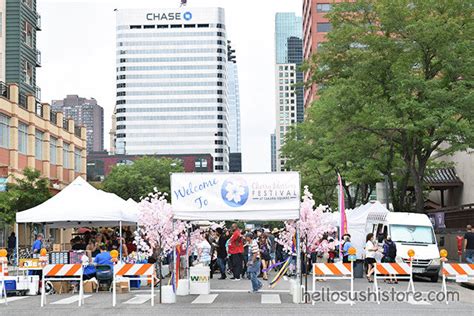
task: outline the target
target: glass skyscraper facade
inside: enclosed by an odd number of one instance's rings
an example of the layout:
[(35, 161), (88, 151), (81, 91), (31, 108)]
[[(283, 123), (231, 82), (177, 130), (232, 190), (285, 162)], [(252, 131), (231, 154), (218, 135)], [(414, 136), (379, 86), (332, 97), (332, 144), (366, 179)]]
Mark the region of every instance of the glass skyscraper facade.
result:
[(229, 167), (229, 172), (242, 172), (241, 149), (241, 127), (240, 104), (239, 75), (238, 75), (237, 60), (235, 54), (235, 50), (233, 50), (229, 40), (228, 51), (227, 76), (228, 106), (229, 108), (229, 142), (230, 146)]
[(272, 161), (272, 170), (275, 165), (276, 171), (285, 171), (285, 160), (280, 153), (280, 149), (284, 143), (286, 133), (290, 130), (291, 126), (304, 120), (304, 106), (303, 75), (299, 70), (303, 59), (302, 40), (302, 18), (297, 16), (293, 13), (277, 13), (275, 19), (275, 33), (276, 63), (275, 67), (276, 73), (276, 128), (274, 140), (275, 146), (272, 145), (272, 155), (276, 156), (276, 162)]
[(282, 12), (280, 13), (276, 13), (275, 31), (276, 57), (276, 63), (279, 64), (288, 63), (288, 40), (290, 37), (294, 37), (302, 39), (302, 18), (295, 15), (296, 13)]
[(229, 125), (227, 55), (227, 45), (224, 10), (220, 8), (183, 8), (176, 9), (133, 9), (117, 10), (117, 88), (115, 145), (117, 154), (211, 154), (214, 159), (214, 170), (219, 171), (229, 171)]

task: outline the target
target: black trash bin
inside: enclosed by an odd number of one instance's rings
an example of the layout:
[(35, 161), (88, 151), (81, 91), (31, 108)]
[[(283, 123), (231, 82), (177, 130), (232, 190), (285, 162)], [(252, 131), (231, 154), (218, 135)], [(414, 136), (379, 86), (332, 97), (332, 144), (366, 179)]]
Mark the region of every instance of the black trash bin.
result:
[(353, 275), (354, 273), (354, 278), (364, 278), (364, 261), (362, 260), (356, 260), (354, 263), (354, 268)]

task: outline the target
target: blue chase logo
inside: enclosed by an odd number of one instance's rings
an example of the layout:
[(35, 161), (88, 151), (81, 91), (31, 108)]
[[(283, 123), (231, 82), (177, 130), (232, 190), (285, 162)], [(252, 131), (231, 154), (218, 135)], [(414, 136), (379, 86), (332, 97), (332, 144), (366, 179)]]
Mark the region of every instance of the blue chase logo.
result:
[(232, 207), (240, 207), (244, 205), (247, 201), (249, 196), (249, 188), (246, 182), (243, 178), (237, 177), (232, 177), (223, 182), (221, 189), (221, 194), (222, 198), (226, 204)]
[(192, 13), (188, 11), (189, 12), (185, 12), (183, 15), (183, 17), (186, 21), (190, 21), (192, 18)]

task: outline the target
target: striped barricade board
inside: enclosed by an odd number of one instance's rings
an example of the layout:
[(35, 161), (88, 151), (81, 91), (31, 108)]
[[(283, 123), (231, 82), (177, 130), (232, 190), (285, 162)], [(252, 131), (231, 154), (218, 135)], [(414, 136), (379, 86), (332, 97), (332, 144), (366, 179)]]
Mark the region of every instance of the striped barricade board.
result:
[(79, 297), (78, 304), (80, 307), (83, 303), (84, 298), (83, 291), (83, 268), (81, 264), (48, 264), (43, 267), (42, 273), (42, 279), (41, 302), (41, 307), (43, 307), (46, 303), (45, 287), (46, 281), (79, 281)]
[(442, 262), (442, 273), (443, 277), (442, 282), (442, 290), (444, 291), (446, 299), (446, 304), (448, 304), (447, 289), (446, 280), (450, 279), (456, 282), (474, 282), (474, 264), (462, 263), (452, 263)]
[(154, 306), (154, 288), (155, 264), (129, 264), (119, 263), (114, 266), (113, 281), (113, 306), (116, 306), (116, 287), (117, 279), (125, 277), (130, 280), (145, 280), (150, 281), (151, 287), (151, 305)]
[(1, 291), (0, 296), (3, 297), (4, 302), (6, 305), (8, 304), (7, 299), (6, 287), (5, 280), (5, 276), (8, 275), (7, 264), (2, 262), (1, 264), (0, 262), (0, 281)]
[[(317, 280), (350, 280), (350, 291), (353, 296), (353, 279), (354, 281), (353, 272), (353, 263), (335, 262), (337, 263), (313, 263), (313, 284), (312, 293), (316, 292), (316, 284)], [(313, 299), (312, 303), (314, 306), (315, 302)], [(353, 303), (351, 300), (351, 306)]]
[(376, 293), (377, 297), (377, 303), (380, 304), (380, 293), (378, 283), (378, 279), (392, 279), (390, 278), (409, 280), (408, 285), (407, 292), (415, 292), (413, 280), (413, 275), (412, 264), (403, 262), (391, 263), (378, 263), (378, 262), (374, 264), (374, 289)]

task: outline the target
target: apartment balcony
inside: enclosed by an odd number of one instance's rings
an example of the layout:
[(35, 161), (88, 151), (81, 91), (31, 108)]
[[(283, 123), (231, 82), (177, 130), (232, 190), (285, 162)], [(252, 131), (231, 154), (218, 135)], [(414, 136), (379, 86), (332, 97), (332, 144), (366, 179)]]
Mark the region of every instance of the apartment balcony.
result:
[(36, 25), (36, 29), (37, 31), (41, 31), (41, 15), (37, 13)]
[(36, 65), (37, 67), (41, 67), (41, 51), (37, 49), (36, 52)]

